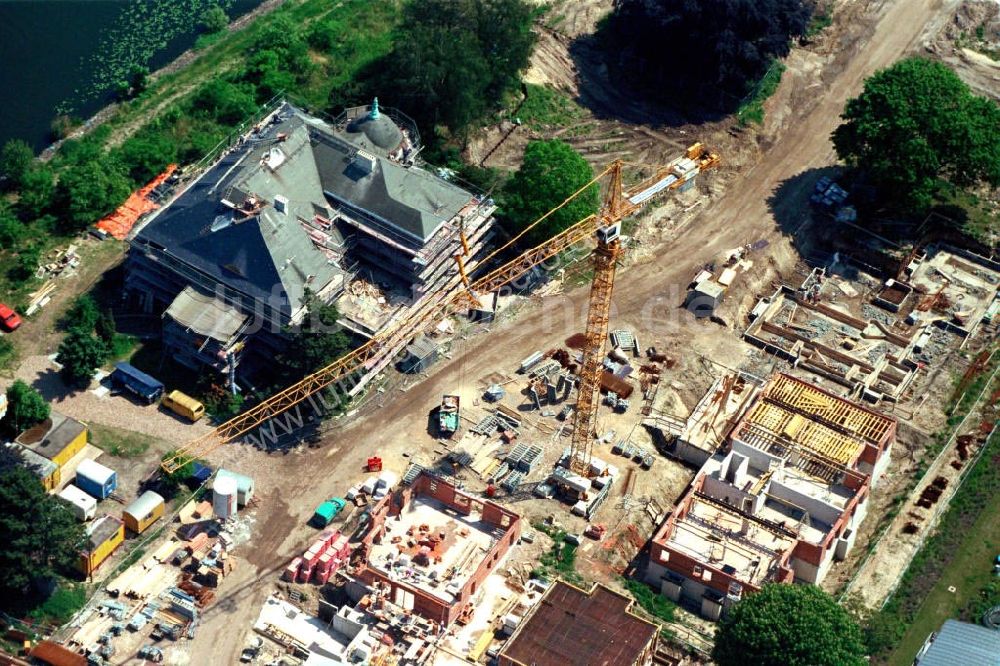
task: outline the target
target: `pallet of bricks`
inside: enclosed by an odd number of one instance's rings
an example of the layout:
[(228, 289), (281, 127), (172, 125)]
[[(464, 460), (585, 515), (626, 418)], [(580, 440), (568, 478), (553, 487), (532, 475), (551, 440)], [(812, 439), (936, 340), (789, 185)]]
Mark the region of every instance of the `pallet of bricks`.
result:
[(336, 529), (324, 530), (303, 555), (294, 559), (286, 569), (283, 575), (283, 581), (305, 583), (311, 581), (320, 585), (325, 584), (334, 573), (349, 560), (350, 555), (349, 540), (347, 536), (342, 534)]

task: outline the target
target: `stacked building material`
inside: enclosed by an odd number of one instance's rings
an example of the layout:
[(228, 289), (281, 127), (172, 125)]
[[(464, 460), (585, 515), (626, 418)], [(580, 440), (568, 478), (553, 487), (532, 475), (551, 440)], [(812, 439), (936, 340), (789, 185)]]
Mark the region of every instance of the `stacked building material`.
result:
[(327, 582), (332, 575), (343, 565), (347, 562), (350, 556), (349, 538), (335, 529), (327, 529), (322, 532), (301, 557), (296, 557), (285, 570), (282, 578), (287, 581), (304, 583), (310, 581), (321, 585)]

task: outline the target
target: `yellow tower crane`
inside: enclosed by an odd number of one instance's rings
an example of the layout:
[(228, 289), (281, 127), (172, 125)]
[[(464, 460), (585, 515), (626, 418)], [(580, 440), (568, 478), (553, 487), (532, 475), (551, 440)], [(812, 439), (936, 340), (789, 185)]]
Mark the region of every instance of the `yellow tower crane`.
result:
[(431, 303), (377, 335), (350, 353), (188, 443), (161, 461), (161, 470), (171, 473), (227, 443), (233, 442), (336, 382), (373, 367), (387, 350), (395, 349), (443, 317), (479, 303), (477, 295), (491, 293), (522, 276), (539, 264), (588, 238), (596, 235), (595, 275), (591, 290), (586, 335), (587, 343), (580, 378), (580, 395), (575, 415), (570, 465), (573, 472), (588, 475), (594, 435), (594, 420), (599, 400), (601, 369), (616, 263), (621, 251), (619, 240), (621, 222), (658, 194), (683, 187), (699, 173), (718, 164), (720, 157), (696, 143), (682, 155), (636, 186), (625, 190), (622, 180), (623, 162), (615, 161), (577, 192), (481, 261), (482, 265), (513, 244), (534, 227), (606, 175), (610, 175), (610, 183), (599, 213), (587, 217), (548, 240), (472, 282), (468, 280), (464, 263), (460, 265), (459, 278), (452, 289), (439, 292)]

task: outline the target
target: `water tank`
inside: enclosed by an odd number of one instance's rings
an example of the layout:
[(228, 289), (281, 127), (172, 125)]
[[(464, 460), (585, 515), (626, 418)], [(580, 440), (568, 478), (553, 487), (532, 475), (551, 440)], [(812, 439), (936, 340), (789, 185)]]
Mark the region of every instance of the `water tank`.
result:
[(213, 485), (213, 509), (215, 516), (221, 520), (225, 520), (236, 514), (237, 508), (237, 481), (231, 477), (221, 476), (223, 477), (217, 477)]

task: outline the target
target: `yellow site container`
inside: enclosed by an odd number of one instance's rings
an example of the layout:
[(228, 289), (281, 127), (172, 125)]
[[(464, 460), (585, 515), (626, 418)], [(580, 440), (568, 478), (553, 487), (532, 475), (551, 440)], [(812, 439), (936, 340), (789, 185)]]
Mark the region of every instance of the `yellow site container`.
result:
[(112, 516), (108, 515), (94, 522), (88, 534), (84, 547), (80, 552), (77, 567), (84, 575), (89, 576), (111, 555), (124, 540), (124, 522)]
[(188, 419), (194, 423), (204, 416), (205, 410), (204, 405), (199, 401), (177, 390), (173, 390), (162, 398), (161, 404), (166, 408)]
[(124, 526), (138, 535), (143, 532), (163, 515), (165, 503), (163, 497), (152, 491), (147, 491), (126, 508), (123, 513)]

